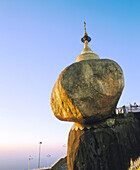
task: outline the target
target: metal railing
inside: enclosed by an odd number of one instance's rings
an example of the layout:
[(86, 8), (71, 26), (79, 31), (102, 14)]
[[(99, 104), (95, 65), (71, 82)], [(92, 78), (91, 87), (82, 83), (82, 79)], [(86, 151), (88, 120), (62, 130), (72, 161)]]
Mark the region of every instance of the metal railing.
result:
[(116, 114), (126, 114), (131, 112), (132, 113), (136, 113), (140, 112), (140, 106), (136, 105), (136, 106), (131, 105), (129, 106), (123, 106), (116, 109)]
[(140, 106), (136, 105), (138, 106), (134, 106), (130, 105), (129, 112), (140, 112)]

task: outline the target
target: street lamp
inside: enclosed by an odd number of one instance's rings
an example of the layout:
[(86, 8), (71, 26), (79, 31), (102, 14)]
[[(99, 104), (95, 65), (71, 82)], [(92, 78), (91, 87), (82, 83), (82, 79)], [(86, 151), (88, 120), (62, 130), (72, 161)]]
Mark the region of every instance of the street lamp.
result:
[(63, 148), (66, 148), (66, 144), (65, 144), (61, 146), (65, 147)]
[(30, 157), (32, 156), (29, 156), (28, 161), (28, 170), (30, 170), (30, 160), (32, 160), (34, 159)]
[[(65, 144), (63, 145), (62, 145), (66, 153), (66, 144)], [(64, 152), (64, 154), (65, 154), (65, 153)]]
[(47, 160), (47, 166), (49, 169), (49, 159), (51, 156), (49, 153), (47, 156), (46, 154)]
[(42, 142), (39, 142), (39, 156), (38, 165), (38, 169), (40, 169), (40, 159), (41, 147)]

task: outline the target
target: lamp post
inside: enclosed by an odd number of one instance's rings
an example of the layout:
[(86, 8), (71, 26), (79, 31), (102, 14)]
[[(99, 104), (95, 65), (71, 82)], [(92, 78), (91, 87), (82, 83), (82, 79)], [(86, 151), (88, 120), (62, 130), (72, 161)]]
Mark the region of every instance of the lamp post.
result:
[[(66, 153), (66, 144), (65, 144), (63, 145), (62, 145)], [(64, 152), (64, 154), (65, 154), (65, 153)]]
[(39, 142), (39, 156), (38, 165), (38, 169), (40, 169), (40, 159), (41, 147), (42, 142)]
[(29, 156), (28, 161), (28, 170), (30, 170), (30, 160), (34, 159), (30, 157), (32, 156)]
[(47, 166), (49, 169), (49, 159), (51, 156), (49, 153), (47, 156), (46, 154), (47, 160)]

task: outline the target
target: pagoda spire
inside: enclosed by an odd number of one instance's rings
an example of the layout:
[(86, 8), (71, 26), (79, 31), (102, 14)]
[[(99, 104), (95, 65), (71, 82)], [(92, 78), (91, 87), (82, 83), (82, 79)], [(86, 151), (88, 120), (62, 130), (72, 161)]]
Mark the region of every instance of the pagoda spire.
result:
[(90, 42), (91, 40), (91, 39), (88, 35), (86, 29), (86, 23), (84, 21), (84, 28), (85, 32), (84, 30), (84, 35), (81, 39), (81, 40), (84, 44), (86, 40), (87, 41)]
[(84, 34), (82, 38), (81, 39), (81, 40), (84, 44), (84, 48), (82, 52), (81, 51), (81, 55), (77, 57), (76, 61), (78, 62), (84, 60), (99, 59), (99, 56), (97, 54), (93, 53), (93, 52), (90, 48), (88, 43), (92, 40), (91, 39), (88, 35), (86, 29), (86, 24), (84, 21)]
[(90, 43), (91, 39), (88, 35), (86, 29), (86, 24), (84, 21), (84, 34), (82, 38), (81, 39), (82, 42), (85, 43), (84, 48), (81, 54), (88, 53), (93, 53), (93, 52), (90, 48), (88, 44), (89, 41)]

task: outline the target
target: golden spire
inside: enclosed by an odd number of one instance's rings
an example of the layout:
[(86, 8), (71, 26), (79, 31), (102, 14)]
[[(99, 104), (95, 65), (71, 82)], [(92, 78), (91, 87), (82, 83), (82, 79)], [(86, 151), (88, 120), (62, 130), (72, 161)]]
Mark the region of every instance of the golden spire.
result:
[(98, 59), (99, 59), (99, 56), (97, 54), (93, 53), (93, 52), (90, 48), (88, 42), (92, 41), (91, 40), (91, 39), (88, 35), (86, 29), (86, 24), (84, 21), (84, 31), (85, 29), (83, 37), (82, 36), (81, 40), (84, 44), (85, 42), (84, 47), (84, 48), (80, 56), (78, 56), (78, 59), (77, 57), (76, 62), (82, 61), (83, 60)]

